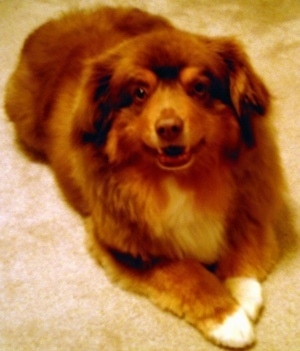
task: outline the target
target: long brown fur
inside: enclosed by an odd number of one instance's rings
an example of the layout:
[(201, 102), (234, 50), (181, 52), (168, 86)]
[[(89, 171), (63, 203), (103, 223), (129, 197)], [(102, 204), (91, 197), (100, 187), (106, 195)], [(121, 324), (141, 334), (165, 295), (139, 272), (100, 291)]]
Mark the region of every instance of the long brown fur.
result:
[(146, 295), (159, 306), (183, 317), (216, 343), (232, 347), (244, 347), (254, 342), (250, 332), (230, 330), (220, 337), (217, 331), (239, 308), (239, 298), (231, 295), (225, 283), (233, 278), (264, 280), (277, 259), (277, 244), (273, 227), (280, 206), (283, 183), (278, 154), (270, 121), (270, 94), (251, 66), (240, 44), (229, 38), (210, 38), (178, 30), (165, 19), (135, 9), (119, 8), (102, 8), (92, 11), (78, 11), (48, 22), (32, 33), (25, 42), (19, 63), (8, 84), (5, 103), (8, 115), (15, 124), (19, 138), (30, 148), (46, 156), (70, 202), (84, 214), (91, 215), (94, 228), (94, 248), (100, 261), (112, 277), (124, 287)]

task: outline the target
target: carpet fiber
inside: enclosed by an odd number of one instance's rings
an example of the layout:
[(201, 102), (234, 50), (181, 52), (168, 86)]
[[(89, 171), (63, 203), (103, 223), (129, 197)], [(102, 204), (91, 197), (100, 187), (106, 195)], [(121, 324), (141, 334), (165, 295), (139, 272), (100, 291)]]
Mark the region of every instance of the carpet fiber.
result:
[[(28, 160), (15, 143), (13, 126), (8, 120), (1, 103), (0, 121), (0, 351), (97, 351), (124, 351), (128, 350), (151, 351), (159, 350), (192, 351), (219, 350), (204, 339), (195, 329), (179, 319), (158, 309), (142, 297), (123, 291), (110, 283), (101, 267), (94, 261), (87, 249), (85, 229), (81, 219), (64, 201), (50, 170), (46, 165)], [(285, 171), (290, 192), (285, 213), (279, 224), (282, 239), (283, 257), (264, 285), (266, 307), (256, 330), (258, 342), (252, 350), (261, 351), (300, 351), (300, 260), (298, 240), (300, 226), (300, 0), (221, 0), (217, 1), (205, 0), (131, 0), (97, 2), (112, 5), (134, 5), (169, 17), (175, 24), (184, 29), (210, 35), (232, 35), (243, 41), (255, 67), (261, 74), (274, 95), (274, 116)], [(0, 88), (2, 97), (6, 80), (13, 69), (23, 41), (30, 31), (47, 19), (71, 8), (92, 6), (97, 1), (87, 0), (0, 0)]]

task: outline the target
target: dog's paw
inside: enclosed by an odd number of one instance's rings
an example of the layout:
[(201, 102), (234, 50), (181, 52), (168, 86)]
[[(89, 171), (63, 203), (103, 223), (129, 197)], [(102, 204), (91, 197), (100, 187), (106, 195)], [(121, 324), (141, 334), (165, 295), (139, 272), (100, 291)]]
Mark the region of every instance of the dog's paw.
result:
[(212, 328), (209, 333), (209, 337), (212, 341), (221, 346), (232, 348), (243, 348), (251, 345), (255, 342), (255, 337), (252, 325), (247, 316), (242, 308), (240, 308), (232, 314), (225, 318), (223, 322)]
[(251, 320), (255, 321), (258, 317), (263, 305), (263, 301), (261, 284), (255, 279), (239, 277), (234, 278), (230, 278), (225, 281), (225, 285), (232, 295), (243, 309)]

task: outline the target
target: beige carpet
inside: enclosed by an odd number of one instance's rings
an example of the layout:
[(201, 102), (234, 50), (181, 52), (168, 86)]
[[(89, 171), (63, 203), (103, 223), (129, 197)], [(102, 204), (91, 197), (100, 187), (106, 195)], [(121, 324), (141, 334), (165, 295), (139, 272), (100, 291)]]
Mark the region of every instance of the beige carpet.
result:
[[(64, 201), (47, 166), (29, 161), (18, 149), (14, 141), (13, 126), (8, 121), (1, 104), (0, 140), (0, 351), (124, 351), (128, 350), (147, 351), (161, 350), (190, 351), (206, 351), (219, 349), (203, 339), (198, 332), (181, 320), (159, 310), (144, 298), (123, 291), (109, 282), (101, 267), (97, 265), (89, 254), (85, 243), (86, 235), (81, 219)], [(300, 260), (297, 234), (300, 230), (300, 15), (300, 0), (293, 0), (227, 0), (131, 0), (97, 2), (113, 5), (130, 4), (168, 16), (180, 27), (201, 33), (216, 35), (234, 35), (243, 41), (257, 69), (268, 83), (275, 97), (275, 115), (283, 161), (291, 194), (288, 200), (289, 211), (280, 225), (285, 236), (283, 244), (287, 249), (283, 258), (264, 286), (266, 308), (256, 329), (258, 341), (254, 351), (300, 351)], [(90, 0), (0, 0), (0, 88), (2, 97), (5, 83), (16, 61), (16, 56), (25, 37), (31, 30), (49, 17), (75, 6), (90, 6), (97, 1)]]

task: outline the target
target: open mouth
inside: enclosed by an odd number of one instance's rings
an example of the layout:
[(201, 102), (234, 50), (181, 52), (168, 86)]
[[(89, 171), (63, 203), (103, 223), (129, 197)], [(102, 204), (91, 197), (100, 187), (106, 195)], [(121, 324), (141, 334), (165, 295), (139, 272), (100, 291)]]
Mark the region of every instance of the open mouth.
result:
[(189, 151), (184, 147), (183, 146), (171, 145), (172, 146), (165, 147), (159, 150), (158, 157), (157, 157), (159, 165), (163, 168), (168, 169), (174, 169), (185, 168), (190, 165), (190, 164), (192, 160), (192, 153)]

